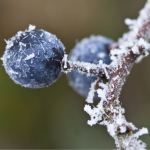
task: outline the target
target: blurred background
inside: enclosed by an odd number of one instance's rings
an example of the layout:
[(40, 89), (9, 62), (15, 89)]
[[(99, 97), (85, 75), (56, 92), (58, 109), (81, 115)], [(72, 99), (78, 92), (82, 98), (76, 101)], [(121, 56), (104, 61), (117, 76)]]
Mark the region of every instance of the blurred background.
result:
[[(88, 114), (82, 110), (85, 104), (85, 98), (75, 93), (69, 85), (65, 74), (64, 73), (58, 81), (47, 88), (39, 89), (27, 89), (15, 84), (5, 72), (5, 71), (0, 60), (0, 148), (8, 148), (13, 149), (20, 148), (24, 149), (28, 148), (41, 149), (63, 149), (67, 148), (72, 149), (108, 149), (115, 148), (114, 140), (109, 136), (106, 130), (106, 127), (97, 125), (92, 127), (87, 124), (87, 120), (90, 119)], [(66, 52), (69, 53), (74, 46), (76, 40), (81, 40), (82, 38), (100, 34), (116, 40), (125, 32), (129, 30), (124, 23), (124, 18), (137, 18), (139, 10), (144, 6), (146, 0), (127, 0), (123, 1), (117, 0), (23, 0), (0, 0), (0, 56), (3, 55), (6, 45), (3, 39), (8, 39), (15, 35), (18, 31), (27, 29), (29, 24), (37, 25), (37, 29), (43, 29), (57, 35), (58, 38), (62, 41), (66, 48)], [(150, 70), (150, 56), (143, 60), (140, 64), (134, 66), (123, 88), (120, 99), (123, 106), (126, 110), (126, 116), (127, 120), (134, 123), (139, 128), (148, 127), (150, 131)], [(150, 149), (150, 134), (140, 137), (148, 146)]]

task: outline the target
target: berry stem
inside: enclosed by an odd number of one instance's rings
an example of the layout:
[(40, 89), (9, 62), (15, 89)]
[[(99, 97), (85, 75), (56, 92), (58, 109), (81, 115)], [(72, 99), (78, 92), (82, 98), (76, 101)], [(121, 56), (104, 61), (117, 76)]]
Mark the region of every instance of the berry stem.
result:
[[(97, 64), (98, 65), (94, 64), (88, 63), (76, 61), (69, 61), (65, 60), (67, 61), (62, 61), (61, 67), (62, 71), (66, 73), (71, 71), (74, 70), (79, 72), (83, 74), (86, 74), (90, 76), (96, 76), (100, 78), (106, 78), (106, 76), (105, 72), (109, 72), (109, 67), (108, 69), (107, 65)], [(67, 68), (66, 66), (67, 63)]]

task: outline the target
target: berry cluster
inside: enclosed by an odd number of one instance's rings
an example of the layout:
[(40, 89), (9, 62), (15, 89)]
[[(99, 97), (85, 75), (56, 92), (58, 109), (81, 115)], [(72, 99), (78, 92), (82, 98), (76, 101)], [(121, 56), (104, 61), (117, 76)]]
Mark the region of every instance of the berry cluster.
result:
[[(7, 44), (5, 52), (2, 58), (5, 69), (8, 74), (13, 81), (18, 84), (25, 87), (32, 88), (40, 88), (45, 87), (53, 83), (60, 77), (62, 73), (61, 68), (62, 61), (65, 53), (65, 47), (58, 38), (54, 35), (46, 31), (42, 30), (35, 30), (35, 26), (30, 25), (28, 30), (18, 32), (16, 35), (6, 42)], [(108, 46), (114, 42), (112, 40), (102, 36), (92, 36), (89, 38), (85, 38), (73, 48), (68, 58), (72, 61), (77, 61), (98, 64), (101, 59), (105, 64), (110, 64), (111, 62), (109, 54)], [(93, 77), (82, 74), (76, 71), (71, 71), (73, 72), (68, 73), (68, 78), (72, 87), (80, 94), (86, 97), (91, 87), (91, 83), (95, 81), (98, 78), (93, 76)], [(99, 98), (96, 94), (94, 98)]]

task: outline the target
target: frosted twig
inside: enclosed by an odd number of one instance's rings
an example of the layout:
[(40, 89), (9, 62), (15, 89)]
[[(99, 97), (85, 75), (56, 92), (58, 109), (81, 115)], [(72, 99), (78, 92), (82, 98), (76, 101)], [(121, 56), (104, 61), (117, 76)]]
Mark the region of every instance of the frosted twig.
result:
[(85, 73), (90, 76), (97, 76), (101, 78), (106, 79), (107, 77), (106, 72), (105, 74), (105, 69), (108, 74), (109, 72), (109, 67), (108, 69), (107, 65), (101, 64), (100, 63), (96, 65), (96, 64), (87, 63), (83, 62), (76, 61), (72, 62), (73, 61), (67, 61), (67, 59), (65, 63), (65, 61), (62, 61), (61, 67), (63, 72), (67, 73), (71, 71), (71, 70), (75, 70), (81, 73)]
[[(141, 10), (138, 19), (133, 21), (127, 20), (126, 21), (129, 25), (130, 32), (123, 35), (123, 38), (119, 39), (118, 43), (109, 47), (112, 48), (111, 53), (112, 62), (109, 67), (109, 74), (110, 78), (107, 84), (103, 85), (103, 89), (97, 89), (98, 94), (101, 99), (100, 103), (93, 109), (89, 105), (85, 105), (84, 110), (91, 116), (91, 120), (87, 123), (92, 126), (100, 121), (103, 121), (99, 124), (106, 125), (108, 131), (110, 135), (114, 138), (116, 145), (119, 149), (131, 150), (132, 149), (137, 150), (141, 150), (145, 149), (146, 145), (140, 140), (138, 140), (139, 135), (147, 134), (149, 132), (146, 130), (141, 130), (135, 134), (133, 134), (133, 131), (138, 129), (131, 123), (128, 123), (125, 118), (124, 113), (125, 112), (121, 105), (119, 101), (119, 96), (126, 78), (129, 74), (131, 69), (135, 62), (137, 58), (141, 56), (143, 57), (148, 55), (148, 51), (150, 47), (147, 41), (149, 41), (150, 25), (150, 0), (148, 1), (143, 10)], [(104, 83), (99, 83), (102, 84)]]
[[(126, 79), (130, 72), (132, 67), (135, 62), (139, 62), (144, 57), (148, 56), (150, 48), (150, 44), (148, 43), (150, 40), (150, 0), (148, 0), (144, 8), (140, 12), (139, 16), (137, 20), (126, 19), (125, 22), (129, 27), (130, 31), (124, 34), (122, 38), (120, 38), (116, 44), (110, 46), (110, 54), (112, 61), (111, 65), (106, 65), (100, 62), (98, 65), (88, 63), (80, 62), (72, 62), (66, 60), (62, 62), (62, 70), (67, 73), (68, 71), (75, 70), (82, 73), (87, 73), (88, 75), (92, 75), (100, 77), (100, 80), (96, 84), (96, 86), (94, 82), (92, 85), (92, 89), (89, 94), (87, 100), (90, 104), (92, 102), (91, 97), (93, 97), (93, 94), (96, 90), (100, 99), (100, 103), (93, 108), (88, 104), (85, 105), (84, 109), (90, 116), (92, 120), (88, 120), (88, 124), (92, 126), (92, 125), (97, 124), (105, 125), (110, 135), (114, 138), (117, 148), (127, 150), (144, 150), (147, 145), (137, 138), (144, 134), (148, 134), (148, 130), (145, 128), (143, 128), (136, 133), (132, 132), (138, 129), (132, 124), (126, 121), (124, 114), (125, 110), (121, 106), (119, 99), (119, 96)], [(93, 89), (94, 85), (98, 88)]]

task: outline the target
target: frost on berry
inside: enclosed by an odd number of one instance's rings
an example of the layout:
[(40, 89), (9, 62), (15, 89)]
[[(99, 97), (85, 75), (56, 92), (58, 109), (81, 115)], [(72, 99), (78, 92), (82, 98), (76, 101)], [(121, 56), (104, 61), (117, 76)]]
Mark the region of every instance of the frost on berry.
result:
[(35, 26), (31, 25), (30, 25), (28, 30), (23, 31), (19, 31), (16, 35), (6, 42), (7, 43), (5, 52), (2, 58), (5, 69), (8, 74), (13, 80), (16, 83), (21, 85), (25, 87), (34, 88), (41, 88), (49, 85), (55, 82), (61, 75), (61, 62), (65, 52), (64, 50), (65, 50), (64, 46), (58, 38), (54, 35), (48, 32), (41, 29), (42, 30), (35, 30)]
[[(100, 60), (105, 64), (108, 64), (108, 66), (111, 62), (109, 54), (109, 50), (108, 48), (110, 44), (114, 43), (113, 40), (110, 39), (102, 36), (92, 36), (88, 38), (84, 38), (81, 42), (77, 43), (75, 47), (72, 50), (69, 56), (69, 59), (72, 61), (79, 61), (80, 63), (83, 62), (92, 63), (96, 65), (98, 65)], [(88, 94), (90, 90), (91, 84), (92, 83), (96, 80), (97, 80), (97, 77), (92, 77), (85, 74), (80, 73), (76, 71), (72, 71), (66, 75), (68, 75), (70, 85), (74, 88), (75, 91), (80, 94), (86, 97)], [(93, 95), (94, 93), (94, 98), (97, 99), (98, 99), (98, 97), (96, 93), (90, 92), (90, 96), (91, 94)], [(90, 63), (89, 65), (88, 63), (86, 68), (89, 70), (90, 70)], [(88, 68), (89, 66), (89, 69)]]

